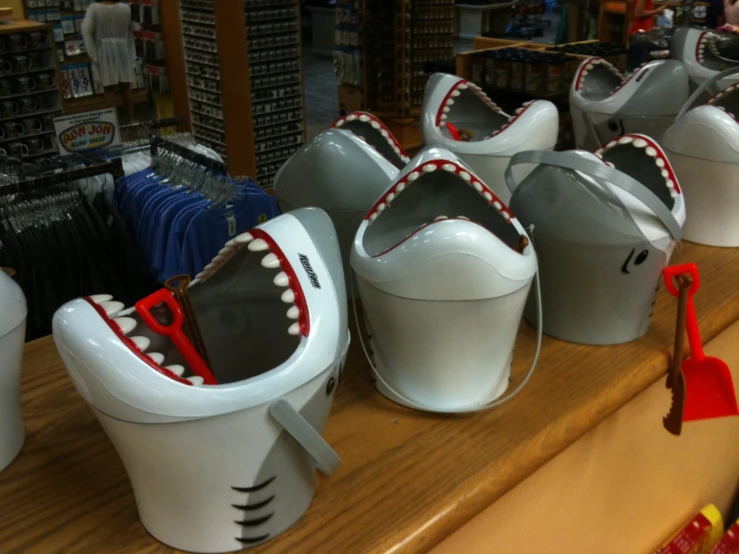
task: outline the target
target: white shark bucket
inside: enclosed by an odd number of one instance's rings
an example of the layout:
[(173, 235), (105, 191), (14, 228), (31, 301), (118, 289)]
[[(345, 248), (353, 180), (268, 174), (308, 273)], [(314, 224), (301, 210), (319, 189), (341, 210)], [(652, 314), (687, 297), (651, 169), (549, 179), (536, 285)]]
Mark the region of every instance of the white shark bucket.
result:
[(505, 203), (511, 196), (505, 185), (504, 174), (512, 155), (520, 151), (536, 149), (554, 149), (559, 129), (559, 114), (553, 103), (544, 100), (526, 102), (511, 115), (504, 112), (475, 84), (455, 76), (446, 74), (434, 74), (427, 82), (421, 116), (421, 127), (424, 144), (444, 147), (456, 155), (478, 174), (496, 195)]
[[(727, 68), (739, 66), (739, 52), (736, 51), (739, 44), (739, 37), (711, 30), (683, 27), (678, 27), (674, 32), (671, 42), (671, 57), (680, 61), (684, 64), (690, 79), (691, 92), (695, 90), (706, 81)], [(724, 89), (739, 80), (739, 74), (723, 78), (718, 84), (720, 89)], [(706, 101), (711, 94), (706, 94), (702, 99)]]
[(353, 112), (340, 118), (333, 123), (331, 128), (342, 129), (353, 133), (371, 146), (398, 169), (402, 169), (410, 160), (406, 152), (388, 128), (375, 116), (367, 112)]
[[(177, 337), (162, 336), (151, 329), (171, 321), (164, 308), (143, 309), (149, 299), (128, 310), (106, 295), (72, 301), (58, 310), (53, 321), (54, 338), (75, 387), (92, 408), (120, 455), (132, 483), (141, 521), (155, 538), (175, 548), (195, 552), (228, 552), (259, 544), (285, 531), (300, 518), (313, 499), (315, 466), (330, 475), (340, 461), (320, 435), (327, 418), (349, 342), (343, 274), (334, 232), (329, 217), (318, 209), (303, 209), (275, 218), (231, 240), (188, 289), (210, 361), (203, 370), (203, 359), (189, 352)], [(163, 296), (177, 323), (177, 300), (164, 288)]]
[(20, 393), (21, 375), (27, 311), (26, 299), (19, 285), (1, 269), (0, 272), (0, 471), (7, 467), (16, 457), (22, 448), (25, 436), (21, 411)]
[[(334, 224), (344, 265), (346, 284), (350, 283), (351, 274), (348, 260), (354, 236), (364, 216), (376, 199), (396, 177), (398, 170), (372, 143), (384, 143), (387, 156), (394, 153), (387, 141), (395, 141), (389, 134), (387, 140), (381, 133), (385, 128), (376, 129), (370, 124), (378, 122), (374, 117), (365, 122), (358, 117), (343, 124), (347, 129), (336, 128), (322, 132), (299, 150), (282, 166), (274, 178), (273, 187), (281, 209), (285, 212), (304, 207), (317, 207), (326, 211)], [(369, 137), (371, 143), (358, 134), (360, 132)], [(396, 161), (403, 161), (396, 155)]]
[[(739, 247), (739, 144), (739, 85), (735, 83), (714, 95), (706, 104), (690, 110), (680, 116), (665, 136), (663, 145), (678, 177), (690, 211), (685, 223), (684, 239), (701, 244), (722, 247)], [(717, 74), (702, 85), (685, 106), (686, 111), (694, 100), (725, 75), (739, 73), (739, 67)]]
[(488, 186), (453, 154), (442, 148), (426, 147), (405, 168), (367, 214), (356, 235), (351, 261), (356, 274), (370, 340), (368, 354), (380, 393), (403, 405), (434, 412), (467, 412), (492, 407), (508, 388), (513, 348), (525, 302), (536, 271), (536, 255), (521, 224)]
[(683, 64), (676, 60), (665, 60), (653, 61), (640, 67), (626, 80), (606, 59), (590, 58), (583, 61), (573, 79), (570, 91), (570, 105), (577, 148), (592, 151), (621, 135), (633, 133), (644, 134), (659, 141), (669, 127), (689, 96), (689, 80)]
[[(539, 260), (544, 314), (544, 334), (575, 343), (599, 345), (624, 343), (642, 336), (649, 329), (656, 291), (675, 244), (681, 237), (681, 226), (685, 218), (685, 206), (678, 184), (664, 154), (654, 141), (641, 135), (629, 135), (609, 144), (595, 155), (583, 151), (561, 152), (525, 152), (514, 157), (510, 164), (540, 164), (518, 185), (509, 170), (507, 176), (513, 195), (511, 205), (525, 225), (534, 225), (532, 236)], [(534, 314), (532, 298), (525, 314), (528, 321), (533, 323)]]

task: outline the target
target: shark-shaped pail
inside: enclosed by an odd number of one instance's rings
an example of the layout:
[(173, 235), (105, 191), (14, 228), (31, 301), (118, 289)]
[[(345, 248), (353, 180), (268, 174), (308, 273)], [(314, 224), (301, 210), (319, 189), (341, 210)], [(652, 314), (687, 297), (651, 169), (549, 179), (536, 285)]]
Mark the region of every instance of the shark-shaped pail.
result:
[(27, 312), (27, 304), (26, 299), (20, 287), (13, 279), (0, 269), (0, 471), (8, 466), (16, 457), (22, 448), (25, 436), (21, 412), (20, 391), (22, 363), (25, 335), (25, 327)]
[(697, 89), (674, 124), (664, 137), (663, 146), (679, 179), (686, 201), (690, 208), (685, 224), (684, 239), (706, 245), (724, 247), (739, 247), (739, 139), (739, 84), (735, 83), (716, 93), (703, 105), (689, 109), (693, 102), (702, 96), (704, 92), (731, 75), (739, 74), (739, 66), (716, 74)]
[[(554, 149), (559, 129), (559, 113), (552, 102), (541, 100), (526, 102), (510, 116), (496, 105), (478, 85), (453, 75), (437, 73), (431, 76), (425, 89), (421, 118), (422, 135), (425, 144), (443, 147), (455, 154), (483, 179), (494, 193), (505, 203), (511, 196), (504, 183), (504, 173), (512, 155), (521, 151), (535, 149)], [(521, 179), (524, 174), (516, 175)]]
[(380, 393), (403, 405), (435, 412), (463, 412), (484, 409), (494, 404), (508, 388), (513, 349), (526, 299), (537, 268), (536, 255), (521, 224), (491, 189), (462, 161), (444, 148), (426, 147), (400, 173), (397, 178), (369, 210), (356, 235), (350, 261), (356, 274), (369, 340), (367, 352)]
[[(673, 34), (671, 41), (671, 57), (682, 62), (689, 76), (691, 92), (695, 90), (706, 81), (722, 71), (729, 68), (739, 66), (739, 36), (714, 30), (685, 27), (678, 27)], [(718, 86), (723, 89), (739, 81), (739, 74), (722, 78)], [(705, 92), (701, 100), (707, 100), (711, 95)]]
[(333, 225), (325, 213), (316, 208), (298, 210), (278, 217), (232, 239), (193, 282), (188, 292), (205, 347), (205, 358), (180, 345), (176, 336), (161, 335), (157, 329), (173, 320), (177, 324), (177, 303), (166, 288), (159, 291), (172, 316), (162, 307), (145, 300), (128, 309), (106, 294), (74, 300), (61, 307), (53, 319), (54, 340), (77, 390), (89, 404), (121, 457), (132, 484), (140, 517), (147, 530), (160, 541), (180, 550), (209, 553), (239, 550), (268, 541), (294, 524), (308, 508), (314, 495), (314, 468), (330, 474), (340, 461), (320, 435), (326, 421), (349, 343), (343, 273)]
[[(575, 343), (599, 345), (624, 343), (642, 336), (649, 329), (656, 291), (661, 281), (661, 275), (681, 234), (681, 227), (685, 217), (685, 206), (677, 181), (664, 153), (654, 141), (642, 135), (629, 135), (612, 142), (594, 154), (580, 151), (564, 152), (525, 152), (514, 156), (510, 164), (539, 164), (524, 180), (517, 184), (509, 169), (507, 179), (513, 193), (511, 207), (527, 227), (533, 225), (532, 238), (538, 255), (542, 292), (544, 334)], [(534, 302), (531, 298), (525, 314), (528, 322), (535, 323)]]
[(627, 79), (609, 62), (601, 58), (588, 58), (581, 63), (570, 88), (570, 106), (577, 149), (592, 151), (621, 135), (633, 133), (645, 134), (659, 141), (666, 130), (672, 123), (690, 94), (688, 76), (683, 64), (676, 60), (660, 60), (650, 62), (638, 68)]
[[(354, 236), (366, 212), (397, 175), (398, 170), (385, 156), (395, 155), (397, 163), (404, 163), (387, 142), (395, 140), (377, 119), (366, 114), (354, 115), (355, 119), (346, 121), (352, 114), (335, 123), (341, 126), (324, 131), (302, 147), (281, 167), (274, 179), (274, 191), (283, 212), (303, 207), (317, 207), (326, 211), (331, 218), (336, 230), (345, 270), (345, 282), (349, 284), (351, 275), (348, 260)], [(362, 138), (361, 131), (369, 140)]]

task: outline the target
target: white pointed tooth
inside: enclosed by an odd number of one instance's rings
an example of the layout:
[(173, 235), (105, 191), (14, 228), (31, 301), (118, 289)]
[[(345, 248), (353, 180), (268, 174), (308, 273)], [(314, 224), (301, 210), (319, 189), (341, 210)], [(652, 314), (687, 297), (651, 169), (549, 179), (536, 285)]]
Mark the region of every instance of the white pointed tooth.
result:
[(415, 181), (420, 175), (419, 171), (416, 170), (416, 171), (411, 172), (408, 176), (408, 181)]
[(287, 317), (290, 319), (298, 319), (299, 315), (299, 308), (294, 305), (288, 309), (287, 313)]
[(446, 101), (446, 105), (449, 106), (454, 105), (454, 100), (451, 98), (450, 98)]
[(161, 364), (164, 360), (164, 355), (160, 353), (156, 352), (152, 353), (147, 354), (149, 358), (153, 360), (157, 365), (161, 365)]
[(357, 116), (353, 114), (346, 116), (346, 121), (350, 122), (356, 120), (357, 118)]
[(623, 145), (632, 143), (634, 139), (633, 138), (628, 136), (623, 136), (625, 137), (621, 137), (618, 141), (618, 143)]
[(266, 268), (276, 268), (280, 266), (280, 260), (274, 253), (270, 253), (263, 257), (261, 261), (261, 265)]
[(375, 121), (373, 121), (372, 120), (371, 125), (374, 129), (380, 129), (380, 125), (379, 122)]
[(620, 143), (617, 141), (610, 141), (605, 147), (605, 149), (609, 149), (615, 146)]
[(404, 190), (406, 186), (407, 185), (403, 182), (399, 182), (395, 189), (397, 195), (398, 194)]
[(377, 205), (376, 209), (378, 213), (381, 213), (386, 208), (386, 204), (383, 202), (381, 202), (381, 203)]
[(505, 220), (509, 220), (511, 217), (509, 213), (504, 211), (502, 212), (501, 213)]
[(335, 124), (336, 127), (340, 127), (343, 126), (344, 122), (344, 120), (343, 119), (339, 119)]
[(273, 282), (276, 286), (280, 286), (284, 287), (288, 286), (289, 282), (289, 278), (287, 274), (286, 273), (281, 271), (277, 274), (273, 280)]
[(458, 85), (457, 89), (460, 90), (464, 90), (468, 88), (468, 84), (464, 83), (462, 83)]
[(655, 161), (656, 165), (661, 168), (664, 168), (665, 164), (664, 160), (660, 157), (657, 157)]
[(401, 158), (404, 163), (408, 163), (410, 160), (410, 158), (406, 156), (401, 156)]
[(370, 117), (367, 115), (360, 115), (359, 117), (359, 121), (364, 122), (368, 122), (370, 121)]
[(670, 195), (672, 198), (676, 198), (677, 194), (676, 190), (672, 189), (670, 191)]
[(212, 262), (208, 264), (203, 268), (203, 273), (207, 273), (209, 274), (213, 272), (217, 267), (217, 264), (216, 264)]
[(211, 264), (218, 265), (225, 261), (228, 257), (227, 255), (223, 255), (219, 254), (212, 260)]
[(529, 100), (531, 101), (524, 102), (522, 105), (526, 107), (527, 106), (529, 106), (535, 102), (533, 100)]
[(101, 307), (105, 312), (108, 317), (113, 317), (125, 307), (123, 303), (116, 301), (107, 301), (99, 303)]
[(450, 110), (450, 108), (446, 106), (445, 107), (444, 106), (442, 110), (443, 112), (444, 113), (448, 113)]
[(587, 69), (583, 71), (582, 70), (581, 76), (583, 77), (587, 75), (588, 73)]
[(150, 345), (150, 339), (146, 337), (142, 336), (135, 336), (130, 338), (131, 340), (141, 352), (145, 352)]
[(184, 366), (178, 364), (174, 364), (164, 367), (164, 368), (181, 377), (184, 373), (185, 369)]
[(133, 330), (136, 326), (136, 320), (132, 318), (126, 317), (120, 317), (112, 319), (119, 327), (122, 333), (126, 335)]
[(496, 201), (494, 203), (493, 201), (493, 206), (498, 210), (500, 211), (502, 209), (502, 205), (500, 202)]
[(425, 173), (429, 173), (435, 171), (437, 168), (435, 164), (431, 163), (424, 165), (422, 169)]
[(287, 289), (282, 293), (281, 298), (282, 301), (289, 304), (293, 304), (295, 299), (295, 295), (293, 291), (291, 289)]
[(485, 191), (484, 193), (483, 191), (483, 197), (489, 202), (493, 200), (492, 196), (489, 192)]
[(386, 138), (390, 135), (389, 134), (387, 130), (383, 129), (381, 129), (381, 135)]
[(453, 90), (451, 94), (452, 97), (458, 97), (461, 93), (457, 90)]
[(648, 144), (646, 140), (639, 138), (638, 138), (633, 141), (633, 146), (637, 148), (644, 148), (649, 145)]
[(615, 165), (614, 164), (610, 162), (606, 162), (606, 166), (607, 165), (610, 167), (615, 169)]
[(471, 176), (468, 172), (464, 171), (460, 171), (459, 174), (460, 177), (466, 181), (470, 182)]
[(595, 59), (590, 62), (591, 65), (596, 65), (601, 64), (604, 60), (599, 59)]
[(388, 204), (392, 202), (395, 198), (395, 193), (390, 192), (386, 197), (386, 201)]
[(462, 215), (457, 216), (458, 219), (461, 219), (469, 221), (471, 220), (467, 217)]
[(473, 181), (472, 184), (473, 188), (479, 193), (483, 191), (483, 187), (481, 183), (478, 181)]
[(262, 239), (256, 239), (248, 244), (248, 249), (251, 251), (261, 251), (268, 250), (269, 246), (268, 246), (267, 242)]
[(675, 183), (671, 179), (667, 179), (666, 182), (667, 187), (670, 189), (675, 189)]
[(603, 157), (601, 153), (600, 152), (602, 151), (598, 151), (593, 154), (600, 159), (603, 159)]
[(442, 121), (443, 120), (447, 119), (447, 115), (446, 114), (442, 114), (440, 117)]
[(669, 173), (666, 169), (662, 169), (661, 172), (661, 176), (666, 179), (670, 178), (669, 177)]
[[(396, 146), (393, 146), (393, 148), (394, 152), (398, 155), (400, 155), (400, 148)], [(392, 146), (392, 143), (391, 144)]]
[(436, 217), (435, 216), (434, 221), (438, 221), (448, 219), (448, 217), (444, 215), (440, 215)]
[(518, 108), (515, 110), (515, 114), (517, 115), (523, 112), (524, 110), (524, 108)]
[(186, 380), (190, 381), (193, 385), (199, 386), (204, 384), (204, 378), (200, 376), (194, 376), (186, 378)]
[(238, 243), (237, 243), (235, 239), (230, 239), (225, 245), (225, 247), (236, 247)]
[(445, 127), (447, 125), (446, 122), (442, 121), (439, 124), (440, 127)]
[(300, 332), (300, 325), (298, 322), (294, 322), (296, 323), (291, 324), (288, 329), (288, 333), (291, 335), (298, 335)]
[(90, 298), (93, 302), (100, 304), (109, 301), (113, 299), (113, 296), (108, 294), (98, 294), (96, 295), (91, 295)]
[(647, 155), (651, 157), (655, 157), (657, 156), (657, 152), (653, 147), (649, 146), (650, 147), (647, 147), (645, 151)]
[(370, 221), (374, 221), (378, 216), (378, 214), (377, 212), (373, 212), (369, 217)]
[(232, 248), (227, 246), (220, 250), (218, 254), (220, 256), (225, 256), (230, 255), (233, 249)]
[(585, 66), (585, 70), (588, 71), (592, 69), (593, 67), (593, 63), (591, 62)]
[(241, 234), (233, 239), (233, 242), (237, 244), (245, 244), (250, 242), (253, 240), (253, 236), (250, 233), (246, 232)]
[(444, 164), (443, 163), (442, 169), (449, 172), (455, 173), (457, 168), (456, 167), (455, 165), (448, 163)]

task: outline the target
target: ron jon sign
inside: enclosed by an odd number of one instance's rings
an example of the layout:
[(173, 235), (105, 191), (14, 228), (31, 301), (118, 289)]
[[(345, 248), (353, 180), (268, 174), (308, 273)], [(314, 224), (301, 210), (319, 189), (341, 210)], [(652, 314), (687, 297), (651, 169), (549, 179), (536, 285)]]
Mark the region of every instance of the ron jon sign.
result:
[(55, 131), (57, 138), (59, 153), (62, 155), (70, 153), (78, 153), (120, 144), (120, 133), (115, 109), (109, 109), (68, 116), (59, 117), (54, 119)]

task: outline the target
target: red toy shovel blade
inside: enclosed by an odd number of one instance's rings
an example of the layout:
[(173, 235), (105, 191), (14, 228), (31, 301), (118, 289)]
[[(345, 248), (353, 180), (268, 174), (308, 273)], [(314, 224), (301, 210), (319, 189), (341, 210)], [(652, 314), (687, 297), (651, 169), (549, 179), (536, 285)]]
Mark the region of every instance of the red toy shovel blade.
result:
[(735, 394), (733, 380), (728, 366), (718, 358), (710, 357), (704, 357), (700, 362), (690, 358), (684, 360), (682, 368), (685, 381), (686, 398), (683, 421), (691, 421), (739, 415), (739, 408)]

